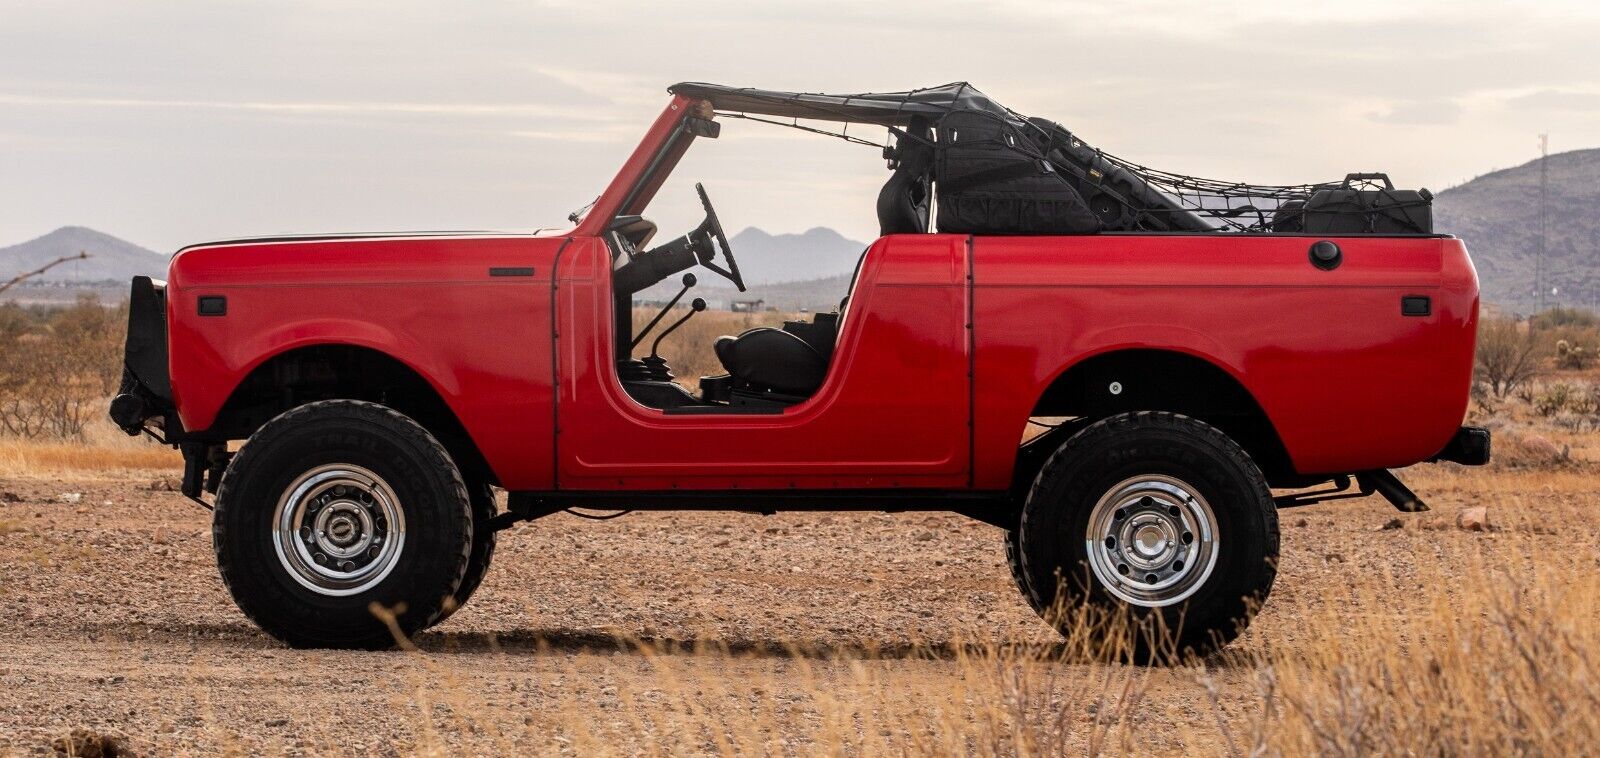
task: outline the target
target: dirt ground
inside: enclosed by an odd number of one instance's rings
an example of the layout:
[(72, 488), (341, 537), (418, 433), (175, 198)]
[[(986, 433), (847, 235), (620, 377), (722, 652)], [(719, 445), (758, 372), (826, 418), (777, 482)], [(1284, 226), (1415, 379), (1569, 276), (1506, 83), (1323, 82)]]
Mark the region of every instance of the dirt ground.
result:
[[(233, 606), (214, 569), (208, 514), (162, 486), (171, 474), (156, 471), (107, 477), (0, 479), (0, 754), (49, 752), (51, 742), (78, 728), (113, 736), (141, 755), (199, 752), (358, 754), (648, 751), (673, 715), (703, 708), (731, 726), (750, 713), (767, 751), (810, 754), (834, 729), (819, 691), (839, 700), (918, 698), (950, 688), (970, 675), (962, 644), (998, 639), (1052, 642), (1057, 637), (1023, 604), (1004, 566), (1000, 531), (953, 515), (640, 513), (600, 523), (561, 514), (505, 531), (487, 582), (464, 611), (415, 641), (420, 650), (368, 653), (289, 650), (257, 631)], [(1422, 516), (1406, 516), (1403, 528), (1382, 528), (1399, 515), (1376, 497), (1282, 512), (1283, 558), (1272, 600), (1236, 647), (1295, 644), (1298, 618), (1336, 599), (1354, 577), (1383, 571), (1399, 589), (1413, 583), (1419, 540), (1494, 540), (1494, 535), (1417, 528)], [(1251, 697), (1250, 672), (1223, 667), (1205, 673), (1219, 693), (1213, 706), (1194, 668), (1153, 672), (1140, 717), (1152, 728), (1139, 752), (1210, 752), (1212, 708), (1245, 708)], [(1493, 493), (1537, 488), (1537, 479), (1490, 486), (1482, 476), (1432, 475), (1416, 486), (1446, 517), (1473, 503), (1503, 509), (1593, 505), (1593, 494), (1536, 494), (1509, 500)], [(614, 640), (640, 638), (681, 648), (663, 653)], [(705, 752), (727, 752), (715, 738), (705, 738)], [(845, 729), (886, 729), (856, 720)], [(828, 651), (795, 655), (791, 647)]]

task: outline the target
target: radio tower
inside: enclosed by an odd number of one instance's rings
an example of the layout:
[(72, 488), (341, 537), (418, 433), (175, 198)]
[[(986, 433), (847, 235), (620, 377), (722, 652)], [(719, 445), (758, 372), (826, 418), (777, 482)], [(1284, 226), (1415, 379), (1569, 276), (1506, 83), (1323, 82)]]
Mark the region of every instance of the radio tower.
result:
[(1547, 205), (1548, 191), (1548, 133), (1540, 133), (1539, 138), (1541, 156), (1540, 161), (1539, 238), (1536, 261), (1535, 283), (1537, 299), (1537, 312), (1544, 312), (1546, 289), (1544, 279), (1544, 261), (1548, 243)]

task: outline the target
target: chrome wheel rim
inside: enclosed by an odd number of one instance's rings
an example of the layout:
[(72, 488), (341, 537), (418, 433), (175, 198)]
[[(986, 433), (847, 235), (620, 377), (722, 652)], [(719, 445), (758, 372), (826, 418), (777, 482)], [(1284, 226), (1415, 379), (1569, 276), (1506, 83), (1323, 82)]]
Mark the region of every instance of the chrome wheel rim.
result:
[(1216, 518), (1208, 502), (1193, 487), (1171, 476), (1142, 474), (1113, 486), (1096, 502), (1090, 514), (1085, 540), (1089, 565), (1099, 583), (1112, 595), (1135, 606), (1160, 607), (1181, 602), (1194, 594), (1212, 573), (1218, 556)]
[(347, 596), (362, 593), (380, 583), (396, 565), (404, 547), (405, 521), (397, 496), (384, 480), (365, 468), (347, 464), (328, 464), (311, 469), (293, 481), (278, 500), (274, 515), (274, 547), (281, 564), (299, 585), (325, 596)]

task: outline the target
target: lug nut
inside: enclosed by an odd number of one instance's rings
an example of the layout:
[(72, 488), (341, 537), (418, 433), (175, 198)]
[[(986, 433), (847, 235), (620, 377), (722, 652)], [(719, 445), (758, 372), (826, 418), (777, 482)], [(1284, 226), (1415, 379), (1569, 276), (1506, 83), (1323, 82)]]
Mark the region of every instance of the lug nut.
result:
[(354, 566), (353, 561), (346, 560), (342, 561), (338, 564), (338, 568), (342, 571), (348, 572), (352, 570)]
[(320, 565), (326, 565), (327, 561), (327, 557), (324, 553), (318, 552), (313, 555), (314, 561)]
[(1123, 575), (1128, 575), (1130, 572), (1129, 567), (1125, 564), (1119, 564), (1117, 568), (1118, 572)]
[(1147, 574), (1145, 578), (1146, 583), (1153, 584), (1157, 582), (1158, 578), (1155, 574)]

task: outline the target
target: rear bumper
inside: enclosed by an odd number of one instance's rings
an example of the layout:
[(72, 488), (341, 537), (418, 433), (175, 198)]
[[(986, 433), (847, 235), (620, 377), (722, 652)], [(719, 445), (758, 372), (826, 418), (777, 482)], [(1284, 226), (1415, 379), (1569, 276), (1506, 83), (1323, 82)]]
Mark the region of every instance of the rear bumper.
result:
[(1429, 461), (1445, 461), (1474, 466), (1487, 464), (1491, 456), (1491, 434), (1489, 430), (1480, 427), (1462, 426), (1455, 434), (1442, 450)]
[(138, 435), (148, 428), (162, 429), (169, 440), (178, 429), (168, 370), (168, 349), (165, 310), (165, 284), (143, 276), (132, 279), (129, 306), (129, 320), (125, 345), (123, 378), (119, 391), (110, 404), (109, 413), (113, 421), (129, 435)]

